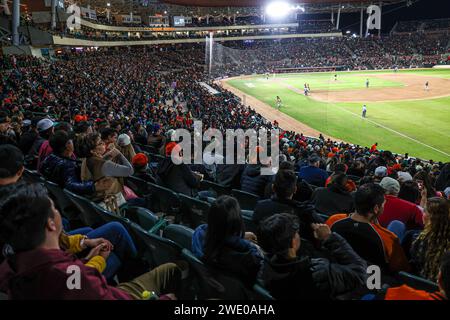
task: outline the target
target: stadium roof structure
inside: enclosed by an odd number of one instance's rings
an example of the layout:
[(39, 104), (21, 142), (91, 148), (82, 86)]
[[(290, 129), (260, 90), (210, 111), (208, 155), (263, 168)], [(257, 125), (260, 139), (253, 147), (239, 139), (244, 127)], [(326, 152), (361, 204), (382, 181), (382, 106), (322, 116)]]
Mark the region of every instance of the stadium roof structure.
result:
[[(109, 8), (113, 14), (126, 13), (132, 12), (150, 14), (163, 14), (166, 10), (170, 15), (189, 14), (193, 15), (218, 14), (222, 14), (239, 13), (240, 15), (261, 13), (266, 5), (273, 0), (78, 0), (77, 3), (85, 6), (89, 4), (91, 8), (95, 8), (101, 12), (106, 10), (106, 3), (110, 4)], [(368, 4), (378, 4), (382, 3), (383, 5), (401, 3), (413, 3), (419, 0), (317, 0), (284, 0), (294, 4), (302, 5), (305, 9), (305, 13), (328, 13), (332, 11), (336, 12), (340, 8), (341, 13), (359, 11), (362, 7), (366, 8)]]
[[(179, 5), (188, 6), (195, 6), (218, 7), (252, 7), (265, 6), (271, 0), (162, 0), (162, 2)], [(342, 4), (342, 5), (355, 3), (359, 4), (364, 3), (393, 3), (406, 2), (406, 0), (382, 0), (378, 1), (368, 0), (291, 0), (290, 3), (297, 4)]]

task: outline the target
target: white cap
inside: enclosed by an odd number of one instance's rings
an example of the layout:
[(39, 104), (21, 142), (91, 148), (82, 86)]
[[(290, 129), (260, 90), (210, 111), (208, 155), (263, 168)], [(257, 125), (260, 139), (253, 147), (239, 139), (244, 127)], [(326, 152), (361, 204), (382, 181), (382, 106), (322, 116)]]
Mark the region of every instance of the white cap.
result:
[(129, 145), (131, 142), (131, 141), (130, 137), (126, 134), (122, 134), (118, 136), (117, 140), (117, 144), (122, 147)]
[(47, 118), (43, 118), (45, 119), (41, 119), (37, 124), (37, 130), (41, 132), (49, 129), (54, 126), (54, 122), (51, 120)]

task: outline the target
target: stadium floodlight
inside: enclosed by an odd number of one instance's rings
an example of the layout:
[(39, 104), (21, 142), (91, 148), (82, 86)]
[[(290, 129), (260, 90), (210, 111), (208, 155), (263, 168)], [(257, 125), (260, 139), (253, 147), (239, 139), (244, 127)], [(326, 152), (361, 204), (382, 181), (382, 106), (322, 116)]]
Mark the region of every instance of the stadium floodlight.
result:
[(111, 5), (112, 4), (108, 2), (107, 5), (107, 7), (110, 7)]
[(305, 8), (299, 5), (297, 5), (291, 8), (294, 10), (299, 10), (303, 12), (305, 12)]
[(286, 16), (290, 13), (291, 9), (291, 7), (289, 3), (282, 1), (276, 1), (270, 3), (266, 6), (266, 10), (265, 10), (267, 15), (276, 18), (282, 18)]

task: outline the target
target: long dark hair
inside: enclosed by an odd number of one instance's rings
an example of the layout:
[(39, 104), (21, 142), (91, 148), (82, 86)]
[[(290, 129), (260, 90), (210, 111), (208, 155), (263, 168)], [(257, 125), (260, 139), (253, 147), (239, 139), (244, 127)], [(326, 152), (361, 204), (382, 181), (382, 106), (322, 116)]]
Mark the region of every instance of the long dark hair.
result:
[(434, 197), (436, 196), (436, 192), (431, 181), (431, 179), (429, 175), (426, 171), (422, 170), (415, 174), (413, 178), (415, 181), (420, 180), (422, 180), (425, 187), (426, 187), (427, 191), (427, 197)]
[(423, 270), (420, 270), (422, 276), (436, 282), (437, 280), (441, 258), (445, 253), (445, 252), (450, 251), (450, 201), (446, 199), (437, 197), (427, 199), (426, 212), (429, 216), (429, 221), (425, 224), (424, 229), (419, 235), (416, 241), (426, 242), (428, 246), (421, 248), (421, 253), (423, 256), (424, 263)]
[(398, 196), (398, 198), (411, 202), (416, 204), (420, 198), (420, 192), (419, 187), (416, 181), (406, 181), (405, 182), (401, 184), (400, 190)]
[(205, 239), (204, 252), (204, 256), (203, 258), (205, 262), (214, 262), (225, 244), (227, 237), (234, 236), (243, 237), (245, 231), (245, 227), (241, 215), (241, 210), (238, 202), (235, 198), (228, 196), (220, 196), (211, 206), (208, 216), (208, 226)]

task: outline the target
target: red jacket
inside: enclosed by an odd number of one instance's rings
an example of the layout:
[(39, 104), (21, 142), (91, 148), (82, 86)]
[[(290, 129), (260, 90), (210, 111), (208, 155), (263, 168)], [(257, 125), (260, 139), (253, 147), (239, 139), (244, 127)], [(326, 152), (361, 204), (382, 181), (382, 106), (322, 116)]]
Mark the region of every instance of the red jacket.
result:
[(378, 218), (379, 223), (384, 227), (387, 227), (392, 220), (398, 220), (406, 224), (407, 229), (423, 229), (423, 211), (415, 204), (391, 195), (386, 195), (385, 197), (386, 201), (383, 212)]
[[(96, 269), (84, 265), (83, 262), (71, 254), (58, 249), (38, 249), (17, 254), (14, 261), (4, 261), (0, 268), (0, 290), (8, 293), (10, 299), (37, 299), (52, 300), (56, 299), (69, 300), (130, 300), (133, 298), (126, 292), (108, 285), (106, 280)], [(67, 279), (75, 273), (67, 272), (69, 266), (78, 266), (80, 273), (80, 289), (69, 289), (67, 286)], [(15, 265), (13, 270), (10, 265)]]

